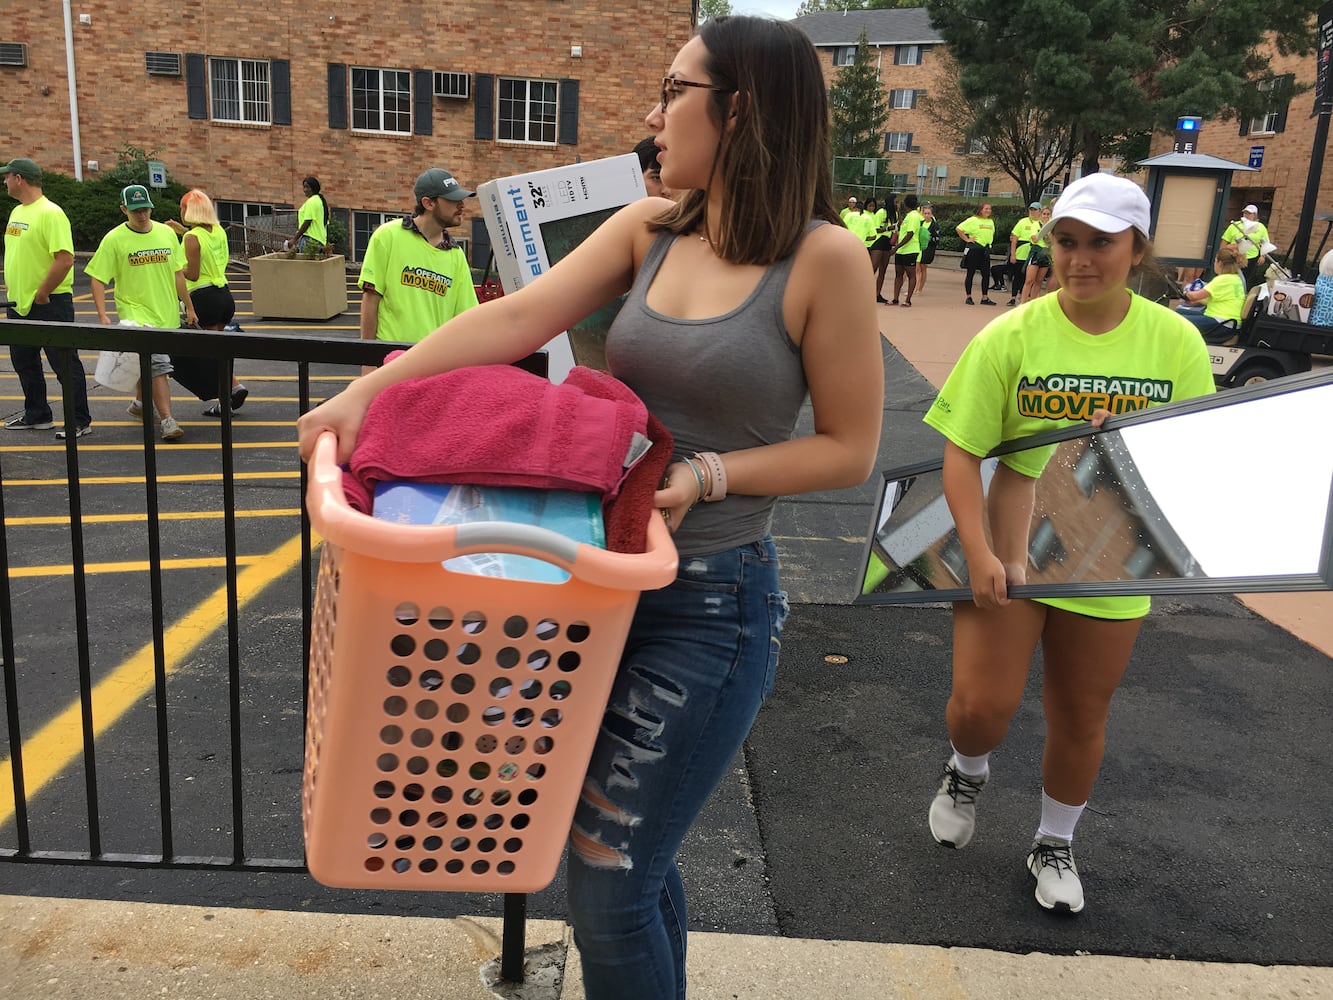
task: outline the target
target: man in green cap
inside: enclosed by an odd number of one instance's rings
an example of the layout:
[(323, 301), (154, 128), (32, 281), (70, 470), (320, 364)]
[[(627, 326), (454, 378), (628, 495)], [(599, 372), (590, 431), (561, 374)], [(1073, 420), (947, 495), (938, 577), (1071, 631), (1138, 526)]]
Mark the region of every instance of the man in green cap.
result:
[[(114, 282), (115, 309), (120, 320), (143, 326), (171, 329), (180, 327), (180, 302), (184, 307), (187, 324), (198, 322), (184, 274), (186, 259), (180, 242), (169, 227), (150, 218), (153, 206), (146, 188), (137, 184), (123, 187), (120, 208), (128, 220), (105, 235), (85, 270), (91, 281), (92, 297), (101, 323), (110, 325), (106, 296), (107, 286)], [(185, 434), (172, 415), (168, 377), (173, 369), (168, 354), (151, 354), (151, 397), (161, 420), (161, 437), (168, 442), (180, 440)], [(128, 408), (132, 417), (142, 415), (141, 392)]]
[[(40, 167), (29, 158), (14, 158), (0, 168), (8, 194), (17, 201), (5, 229), (5, 283), (10, 304), (5, 311), (8, 318), (73, 324), (75, 317), (72, 292), (73, 247), (70, 222), (61, 208), (44, 197)], [(5, 429), (51, 429), (54, 425), (41, 359), (42, 348), (28, 345), (10, 345), (10, 357), (24, 393), (24, 412), (5, 421)], [(75, 349), (47, 345), (46, 357), (71, 401), (75, 422), (74, 432), (79, 438), (91, 432), (86, 375)], [(55, 435), (63, 440), (70, 428), (63, 428)]]
[(462, 187), (449, 171), (433, 167), (420, 175), (415, 183), (413, 216), (381, 225), (372, 235), (363, 258), (360, 279), (363, 295), (360, 313), (360, 339), (400, 342), (417, 342), (454, 316), (478, 304), (469, 264), (462, 249), (453, 242), (447, 229), (460, 225), (466, 200), (475, 193)]

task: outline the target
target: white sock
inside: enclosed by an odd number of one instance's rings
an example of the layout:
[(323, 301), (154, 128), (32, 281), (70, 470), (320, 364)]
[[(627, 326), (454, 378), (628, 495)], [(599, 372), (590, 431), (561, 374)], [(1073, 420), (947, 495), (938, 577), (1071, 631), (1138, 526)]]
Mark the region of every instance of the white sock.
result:
[(1086, 802), (1079, 805), (1069, 805), (1053, 799), (1043, 789), (1042, 796), (1041, 818), (1036, 837), (1050, 837), (1072, 843), (1075, 828), (1086, 806)]
[(979, 756), (969, 756), (961, 754), (954, 746), (951, 766), (964, 775), (971, 777), (980, 777), (988, 775), (988, 769), (989, 752)]

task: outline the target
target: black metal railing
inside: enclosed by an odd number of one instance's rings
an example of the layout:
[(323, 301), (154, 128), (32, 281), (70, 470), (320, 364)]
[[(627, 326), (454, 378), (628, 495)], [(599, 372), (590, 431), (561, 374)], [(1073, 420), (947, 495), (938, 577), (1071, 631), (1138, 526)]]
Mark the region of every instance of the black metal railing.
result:
[[(243, 659), (238, 583), (239, 566), (236, 427), (228, 398), (236, 359), (296, 366), (295, 414), (304, 413), (318, 400), (312, 390), (312, 366), (326, 372), (325, 381), (357, 373), (363, 364), (377, 364), (398, 345), (313, 335), (209, 332), (0, 320), (0, 343), (138, 353), (143, 386), (151, 385), (150, 354), (188, 355), (214, 362), (220, 406), (222, 531), (226, 613), (226, 739), (230, 768), (229, 842), (220, 852), (213, 843), (201, 850), (179, 832), (173, 785), (173, 742), (167, 664), (160, 458), (151, 415), (151, 395), (144, 393), (145, 418), (142, 423), (143, 501), (152, 659), (152, 732), (158, 836), (155, 850), (110, 851), (102, 830), (104, 792), (94, 705), (95, 673), (91, 633), (84, 495), (79, 437), (69, 433), (63, 445), (67, 498), (81, 761), (85, 807), (80, 826), (86, 831), (86, 848), (46, 844), (32, 829), (24, 746), (31, 735), (25, 728), (21, 709), (25, 694), (18, 664), (31, 662), (22, 645), (34, 636), (17, 634), (6, 466), (0, 462), (0, 649), (13, 806), (11, 818), (0, 822), (12, 844), (0, 843), (0, 861), (53, 864), (244, 871), (305, 871), (304, 857), (257, 857), (247, 842)], [(304, 719), (313, 590), (310, 525), (300, 502), (301, 715)], [(524, 896), (505, 896), (502, 976), (511, 981), (523, 980)], [(62, 418), (65, 428), (76, 426), (69, 399), (64, 400)], [(544, 374), (544, 356), (534, 356), (523, 365)], [(306, 469), (292, 458), (299, 471), (300, 497), (305, 495)], [(291, 798), (293, 813), (299, 806), (299, 796)], [(101, 440), (83, 439), (85, 447)], [(299, 762), (299, 737), (294, 752)]]

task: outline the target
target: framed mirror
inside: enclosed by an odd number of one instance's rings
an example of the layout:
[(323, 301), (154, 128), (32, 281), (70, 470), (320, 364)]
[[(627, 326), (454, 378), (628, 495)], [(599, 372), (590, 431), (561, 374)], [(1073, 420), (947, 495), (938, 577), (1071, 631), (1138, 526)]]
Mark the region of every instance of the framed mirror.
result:
[[(988, 486), (999, 462), (1012, 453), (1040, 448), (1044, 460), (1029, 524), (1026, 584), (1010, 588), (1017, 597), (1092, 596), (1187, 593), (1333, 590), (1333, 450), (1323, 429), (1333, 418), (1333, 368), (1111, 418), (1100, 431), (1083, 424), (1000, 445), (983, 461), (983, 483)], [(943, 492), (942, 459), (885, 471), (883, 491), (868, 537), (856, 604), (929, 603), (970, 598), (966, 562)]]

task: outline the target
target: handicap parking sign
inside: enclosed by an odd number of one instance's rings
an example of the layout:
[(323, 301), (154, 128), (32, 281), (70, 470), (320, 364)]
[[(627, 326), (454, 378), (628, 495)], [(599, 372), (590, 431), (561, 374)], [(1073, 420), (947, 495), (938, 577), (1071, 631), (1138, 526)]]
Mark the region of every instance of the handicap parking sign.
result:
[(149, 177), (149, 186), (156, 188), (165, 188), (167, 185), (167, 180), (165, 164), (157, 161), (148, 161)]

